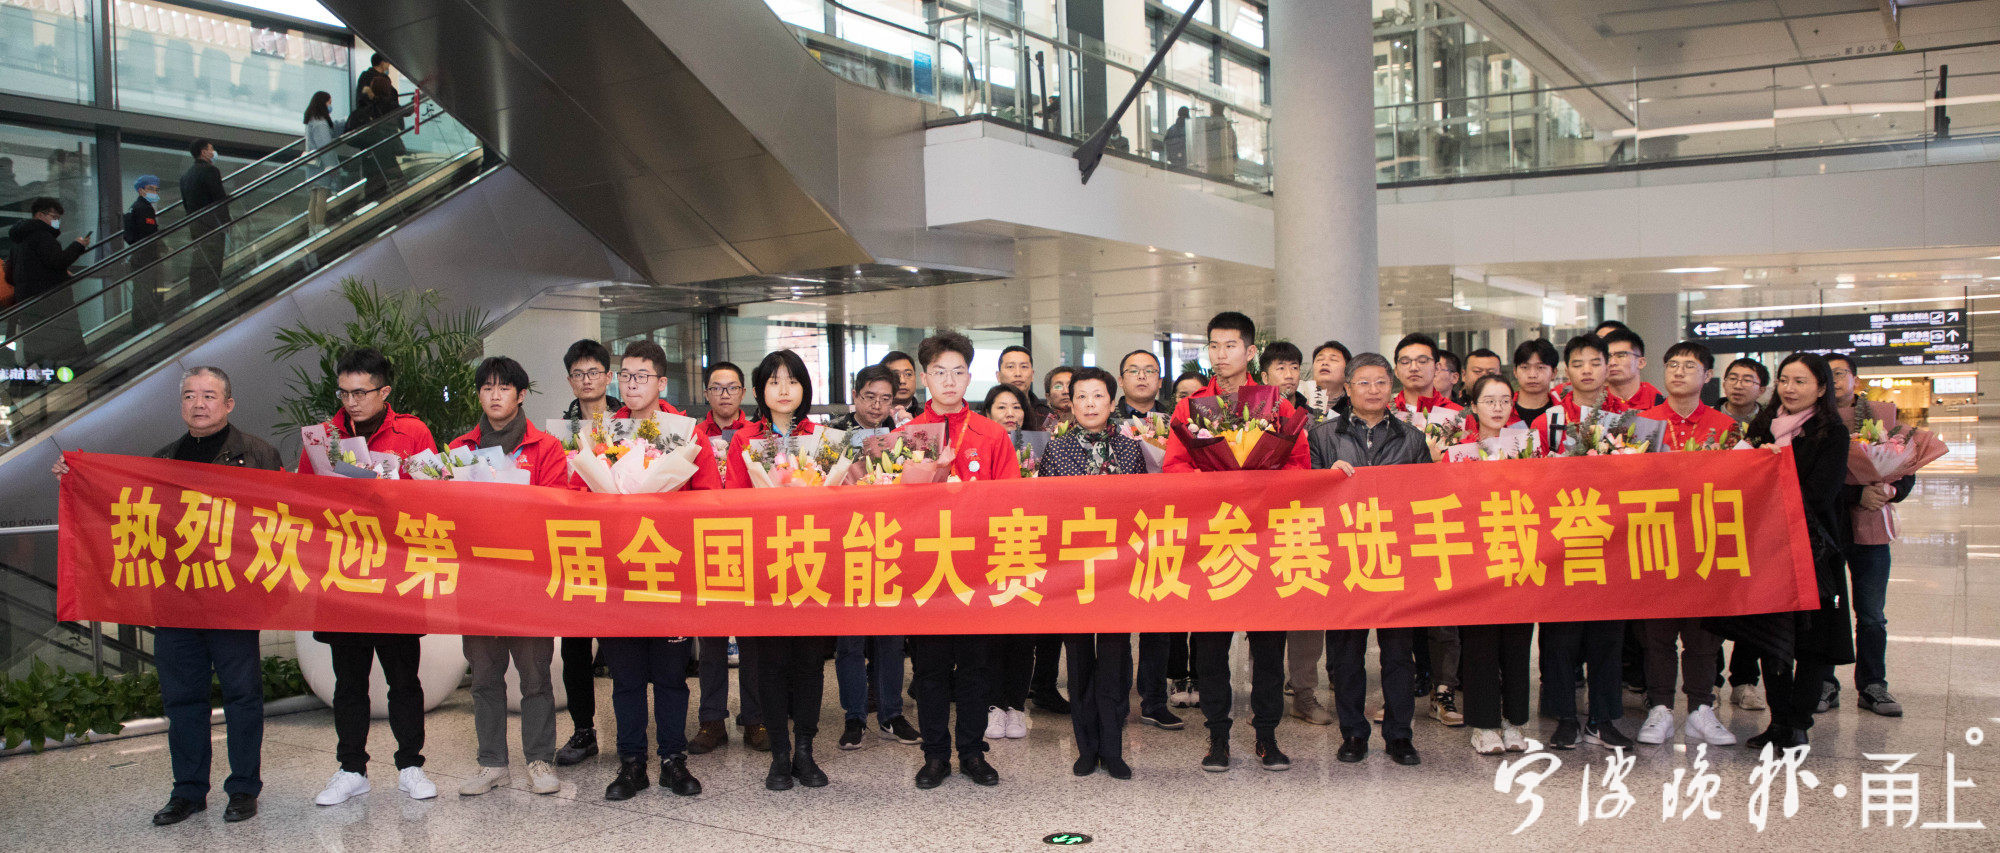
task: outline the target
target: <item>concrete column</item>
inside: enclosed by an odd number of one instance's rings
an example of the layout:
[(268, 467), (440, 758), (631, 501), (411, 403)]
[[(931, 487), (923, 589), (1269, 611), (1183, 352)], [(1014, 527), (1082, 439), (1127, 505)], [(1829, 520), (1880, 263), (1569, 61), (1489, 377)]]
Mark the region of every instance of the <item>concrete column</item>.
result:
[(1675, 293), (1635, 294), (1626, 297), (1626, 316), (1622, 318), (1646, 343), (1647, 366), (1641, 373), (1643, 380), (1663, 389), (1664, 375), (1664, 356), (1666, 351), (1685, 336), (1679, 310), (1679, 295)]
[(1371, 5), (1367, 0), (1273, 0), (1269, 6), (1273, 105), (1272, 146), (1273, 152), (1276, 271), (1276, 337), (1293, 341), (1306, 351), (1326, 339), (1339, 339), (1357, 351), (1375, 348), (1383, 335), (1405, 330), (1380, 330), (1380, 298), (1378, 278)]

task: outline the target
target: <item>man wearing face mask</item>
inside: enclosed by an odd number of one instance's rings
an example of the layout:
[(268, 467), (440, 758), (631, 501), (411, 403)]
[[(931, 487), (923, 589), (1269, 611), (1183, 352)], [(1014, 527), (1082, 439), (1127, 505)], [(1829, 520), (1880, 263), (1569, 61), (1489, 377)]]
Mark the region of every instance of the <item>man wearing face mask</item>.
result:
[[(25, 330), (44, 320), (50, 320), (26, 341), (25, 354), (16, 354), (23, 364), (41, 362), (55, 367), (83, 353), (83, 339), (69, 291), (60, 286), (88, 245), (87, 234), (64, 246), (58, 239), (65, 207), (54, 197), (38, 197), (30, 203), (31, 218), (13, 225), (8, 234), (14, 245), (8, 260), (8, 276), (15, 288), (17, 304), (24, 306), (15, 319), (15, 330)], [(27, 300), (45, 294), (51, 295), (30, 305)]]
[(134, 186), (137, 196), (123, 219), (123, 238), (127, 247), (135, 247), (128, 257), (128, 265), (135, 273), (132, 288), (132, 324), (135, 331), (146, 328), (160, 319), (164, 290), (160, 269), (155, 263), (161, 254), (157, 244), (141, 244), (159, 230), (157, 219), (157, 206), (160, 200), (158, 176), (147, 174), (135, 179)]
[(229, 199), (219, 168), (214, 165), (215, 149), (208, 139), (196, 139), (188, 149), (195, 160), (179, 180), (185, 215), (192, 217), (189, 234), (193, 247), (190, 251), (188, 300), (192, 302), (207, 293), (220, 287), (222, 269), (226, 253), (226, 235), (206, 236), (225, 227), (230, 221)]

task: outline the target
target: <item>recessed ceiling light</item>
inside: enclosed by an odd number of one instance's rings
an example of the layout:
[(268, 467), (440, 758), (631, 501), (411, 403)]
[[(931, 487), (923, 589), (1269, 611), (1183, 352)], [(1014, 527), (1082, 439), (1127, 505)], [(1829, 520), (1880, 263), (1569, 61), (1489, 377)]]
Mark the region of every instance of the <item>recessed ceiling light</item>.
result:
[(1671, 268), (1661, 271), (1666, 273), (1675, 274), (1710, 273), (1723, 271), (1720, 267), (1705, 266), (1703, 267), (1691, 267)]
[(1707, 285), (1705, 289), (1716, 289), (1720, 290), (1733, 289), (1746, 289), (1754, 286), (1747, 283), (1739, 283), (1736, 284)]

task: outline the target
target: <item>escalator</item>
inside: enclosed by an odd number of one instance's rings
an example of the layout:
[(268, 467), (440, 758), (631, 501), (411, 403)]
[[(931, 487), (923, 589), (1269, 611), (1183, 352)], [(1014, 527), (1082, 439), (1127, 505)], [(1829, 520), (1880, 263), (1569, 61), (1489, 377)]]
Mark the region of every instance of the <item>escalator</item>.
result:
[(407, 106), (364, 127), (352, 129), (328, 147), (230, 185), (230, 218), (221, 219), (216, 211), (195, 211), (163, 227), (161, 232), (86, 268), (52, 290), (25, 300), (0, 316), (0, 458), (93, 403), (113, 395), (129, 383), (311, 276), (316, 270), (381, 236), (480, 176), (485, 168), (484, 148), (472, 133), (439, 109)]

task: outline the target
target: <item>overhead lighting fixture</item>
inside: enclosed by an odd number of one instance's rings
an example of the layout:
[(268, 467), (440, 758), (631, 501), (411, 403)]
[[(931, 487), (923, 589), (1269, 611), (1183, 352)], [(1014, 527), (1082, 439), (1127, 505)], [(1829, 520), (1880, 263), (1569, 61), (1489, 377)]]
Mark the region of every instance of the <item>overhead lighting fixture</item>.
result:
[(1705, 287), (1705, 289), (1723, 290), (1746, 289), (1753, 287), (1753, 284), (1743, 283), (1731, 284), (1710, 285)]
[(1687, 267), (1671, 268), (1663, 270), (1661, 272), (1672, 274), (1683, 274), (1706, 273), (1720, 272), (1724, 268), (1708, 266), (1701, 267)]
[(1183, 254), (1185, 258), (1192, 259), (1196, 257), (1196, 254), (1191, 252), (1184, 252)]

